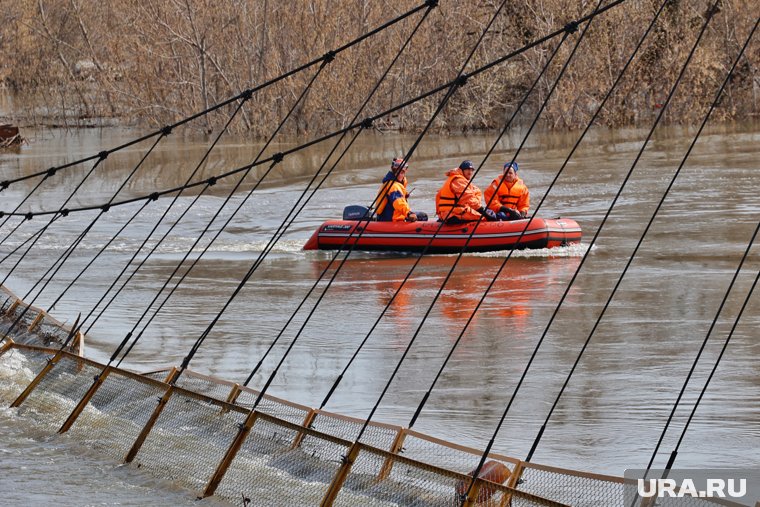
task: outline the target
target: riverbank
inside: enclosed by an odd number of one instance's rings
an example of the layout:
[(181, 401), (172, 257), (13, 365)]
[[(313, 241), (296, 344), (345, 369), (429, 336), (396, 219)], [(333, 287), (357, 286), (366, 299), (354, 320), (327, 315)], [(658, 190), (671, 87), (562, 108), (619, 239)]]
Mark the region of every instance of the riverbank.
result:
[[(250, 5), (230, 0), (201, 5), (158, 2), (147, 4), (130, 0), (84, 5), (72, 10), (68, 2), (23, 0), (0, 6), (0, 40), (14, 41), (14, 48), (0, 63), (0, 78), (15, 96), (12, 119), (21, 124), (72, 126), (128, 125), (151, 128), (176, 122), (285, 73), (367, 33), (418, 5), (411, 0), (399, 1), (389, 5), (372, 2), (315, 0), (300, 8), (267, 2)], [(289, 134), (317, 136), (347, 126), (419, 21), (419, 28), (360, 116), (376, 115), (452, 80), (495, 11), (490, 5), (466, 1), (442, 3), (423, 20), (420, 11), (340, 54), (321, 72), (282, 130)], [(544, 128), (571, 129), (586, 125), (656, 12), (651, 1), (627, 1), (595, 18), (541, 117)], [(596, 123), (612, 127), (643, 125), (658, 112), (705, 19), (710, 1), (669, 2), (626, 76)], [(558, 36), (479, 74), (458, 89), (431, 127), (438, 131), (499, 129), (515, 109), (560, 40)], [(665, 123), (690, 125), (702, 116), (746, 37), (760, 7), (760, 0), (725, 0), (711, 22), (682, 84), (689, 93), (679, 93), (668, 107)], [(487, 65), (590, 13), (594, 2), (522, 0), (508, 3), (472, 57), (467, 72)], [(186, 125), (199, 132), (217, 131), (232, 118), (229, 129), (258, 138), (267, 136), (294, 105), (317, 71), (317, 65), (254, 93), (237, 115), (231, 104)], [(755, 62), (760, 59), (760, 43), (751, 43), (713, 118), (714, 122), (754, 119), (760, 114), (760, 75)], [(443, 96), (440, 92), (375, 121), (375, 129), (414, 133), (423, 129)], [(580, 36), (580, 30), (567, 38), (516, 119), (524, 124), (536, 114)]]

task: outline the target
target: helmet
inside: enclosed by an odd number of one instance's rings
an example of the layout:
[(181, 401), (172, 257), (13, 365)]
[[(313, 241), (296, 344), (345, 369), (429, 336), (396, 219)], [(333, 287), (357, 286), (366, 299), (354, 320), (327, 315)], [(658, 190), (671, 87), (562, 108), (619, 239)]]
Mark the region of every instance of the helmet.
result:
[(474, 169), (474, 164), (469, 160), (465, 160), (459, 165), (459, 169), (463, 170), (468, 169)]
[(396, 173), (404, 169), (408, 169), (408, 165), (403, 158), (398, 157), (392, 160), (391, 169), (394, 173)]
[(519, 168), (517, 162), (511, 161), (513, 162), (508, 162), (504, 164), (503, 169), (505, 171), (510, 167), (512, 167), (513, 168), (515, 173), (517, 173)]

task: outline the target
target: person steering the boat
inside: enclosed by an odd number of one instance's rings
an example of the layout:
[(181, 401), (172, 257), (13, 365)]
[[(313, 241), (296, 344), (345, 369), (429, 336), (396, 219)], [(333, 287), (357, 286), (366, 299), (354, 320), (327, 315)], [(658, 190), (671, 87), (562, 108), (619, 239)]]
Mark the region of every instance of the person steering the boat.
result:
[(465, 160), (456, 168), (450, 170), (446, 173), (447, 179), (436, 195), (436, 211), (439, 219), (448, 223), (455, 223), (485, 219), (491, 221), (497, 220), (495, 213), (481, 205), (482, 197), (482, 191), (471, 182), (476, 168), (471, 161)]
[(526, 218), (529, 210), (530, 202), (529, 191), (523, 180), (516, 176), (519, 168), (517, 163), (513, 161), (503, 165), (503, 177), (496, 177), (485, 191), (485, 199), (491, 209), (500, 220), (517, 220)]
[(394, 158), (391, 165), (391, 169), (384, 178), (376, 199), (378, 203), (376, 211), (378, 221), (402, 221), (415, 222), (418, 218), (416, 213), (412, 211), (407, 200), (409, 193), (407, 189), (408, 182), (406, 176), (408, 169), (408, 164), (401, 158)]

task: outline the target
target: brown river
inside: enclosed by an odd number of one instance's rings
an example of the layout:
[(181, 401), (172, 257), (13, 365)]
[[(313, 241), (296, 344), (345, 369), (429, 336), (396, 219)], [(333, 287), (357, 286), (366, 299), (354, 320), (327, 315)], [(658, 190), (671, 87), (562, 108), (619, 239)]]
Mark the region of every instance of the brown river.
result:
[[(414, 428), (437, 437), (481, 449), (487, 444), (537, 343), (585, 254), (589, 255), (549, 330), (496, 438), (494, 451), (523, 459), (695, 133), (694, 129), (664, 128), (650, 142), (593, 247), (588, 246), (647, 136), (644, 130), (592, 130), (549, 193), (548, 189), (579, 133), (534, 133), (518, 158), (520, 175), (531, 190), (532, 212), (546, 195), (539, 217), (572, 217), (582, 226), (584, 238), (580, 246), (514, 253), (453, 353)], [(646, 465), (760, 217), (760, 124), (710, 128), (701, 136), (595, 332), (551, 419), (532, 459), (537, 463), (615, 475)], [(322, 221), (340, 216), (344, 205), (371, 203), (392, 158), (405, 152), (415, 140), (412, 136), (379, 133), (362, 135), (243, 288), (189, 365), (193, 370), (242, 383), (280, 332), (286, 328), (250, 385), (259, 389), (297, 336), (268, 392), (310, 406), (318, 406), (417, 258), (411, 255), (352, 253), (306, 324), (299, 330), (317, 299), (312, 295), (287, 329), (285, 324), (332, 258), (331, 252), (304, 252), (301, 247)], [(362, 418), (367, 417), (413, 335), (418, 335), (373, 420), (406, 426), (506, 253), (465, 254), (431, 310), (430, 305), (457, 256), (432, 256), (422, 260), (347, 372), (324, 409)], [(144, 332), (121, 366), (145, 372), (179, 364), (270, 239), (328, 152), (329, 142), (288, 157), (261, 184)], [(37, 427), (11, 409), (0, 408), (0, 483), (9, 504), (54, 503), (61, 505), (198, 505), (191, 493), (81, 450), (48, 428)], [(718, 369), (684, 437), (676, 464), (677, 468), (760, 467), (760, 341), (760, 303), (756, 294), (745, 310)], [(146, 325), (141, 315), (237, 181), (233, 175), (202, 196), (87, 333), (87, 355), (105, 362), (128, 331)], [(0, 152), (0, 180), (29, 174), (111, 148), (139, 136), (139, 132), (117, 129), (25, 132), (30, 142), (16, 151)], [(173, 199), (166, 196), (146, 207), (50, 311), (58, 320), (71, 322), (92, 309)], [(428, 136), (410, 160), (411, 207), (434, 214), (434, 197), (445, 171), (467, 158), (480, 165), (496, 134)], [(654, 464), (664, 466), (760, 267), (757, 248), (753, 248), (719, 319)], [(211, 140), (177, 134), (163, 141), (119, 194), (118, 201), (183, 184), (200, 161)], [(17, 254), (0, 263), (6, 286), (24, 297), (52, 263), (98, 214), (90, 210), (56, 221), (19, 264)], [(27, 299), (46, 309), (140, 206), (142, 202), (113, 208), (97, 224), (40, 295), (35, 289)], [(110, 156), (75, 194), (68, 208), (106, 203), (150, 147), (150, 140)], [(55, 174), (20, 207), (22, 211), (57, 210), (93, 164), (89, 163)], [(204, 178), (248, 164), (261, 146), (241, 138), (224, 137), (200, 170)], [(484, 189), (520, 144), (520, 131), (503, 140), (474, 180)], [(195, 259), (266, 168), (264, 164), (252, 173), (190, 256)], [(0, 211), (12, 211), (40, 180), (19, 182), (0, 193)], [(48, 221), (42, 216), (24, 224), (0, 246), (2, 258)], [(166, 221), (174, 223), (198, 194), (194, 191), (179, 196)], [(0, 378), (12, 378), (13, 359), (0, 357)], [(3, 239), (19, 221), (14, 217), (0, 229)], [(279, 143), (267, 153), (288, 149), (296, 143)], [(156, 233), (137, 261), (156, 243)]]

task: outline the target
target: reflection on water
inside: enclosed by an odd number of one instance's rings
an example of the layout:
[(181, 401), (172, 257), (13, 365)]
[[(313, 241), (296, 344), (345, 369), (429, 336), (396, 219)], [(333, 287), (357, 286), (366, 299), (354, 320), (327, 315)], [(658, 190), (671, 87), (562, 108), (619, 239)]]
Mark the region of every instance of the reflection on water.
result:
[[(760, 158), (760, 127), (746, 126), (734, 130), (716, 129), (703, 135), (597, 331), (533, 458), (538, 462), (619, 475), (627, 468), (644, 466), (760, 215), (757, 163)], [(271, 386), (274, 395), (317, 406), (405, 277), (415, 257), (352, 253), (307, 324), (302, 326), (320, 291), (311, 296), (290, 325), (285, 324), (334, 254), (299, 250), (321, 221), (339, 216), (344, 205), (371, 202), (389, 160), (411, 146), (410, 136), (376, 135), (362, 137), (256, 272), (194, 358), (191, 368), (238, 382), (243, 381), (279, 333), (280, 337), (251, 386), (261, 387), (295, 336), (299, 338)], [(546, 199), (540, 215), (574, 217), (584, 229), (584, 245), (555, 251), (515, 252), (467, 328), (415, 428), (463, 444), (484, 447), (605, 212), (640, 147), (641, 131), (593, 132)], [(421, 323), (456, 256), (425, 257), (359, 353), (326, 409), (365, 418), (413, 335), (418, 335), (375, 419), (406, 425), (506, 253), (465, 255), (421, 327)], [(689, 130), (669, 129), (651, 143), (552, 325), (496, 442), (495, 450), (523, 458), (627, 259), (691, 140)], [(130, 368), (149, 369), (179, 363), (267, 243), (321, 161), (327, 149), (320, 146), (286, 159), (267, 179), (172, 296), (125, 362)], [(680, 450), (678, 466), (759, 466), (760, 375), (756, 367), (758, 306), (752, 302), (739, 325), (722, 364)], [(183, 219), (89, 333), (89, 354), (105, 361), (125, 334), (139, 321), (150, 300), (216, 210), (233, 183), (221, 182)], [(52, 311), (63, 321), (91, 310), (170, 202), (168, 197), (145, 209)], [(135, 133), (105, 129), (66, 136), (41, 131), (19, 154), (0, 154), (2, 179), (30, 173), (120, 144)], [(445, 171), (465, 158), (479, 160), (492, 141), (491, 135), (427, 138), (411, 162), (412, 207), (430, 212)], [(135, 197), (185, 182), (201, 158), (208, 141), (176, 136), (161, 145), (118, 198)], [(96, 214), (74, 214), (56, 223), (8, 279), (8, 287), (23, 296)], [(534, 206), (542, 199), (577, 134), (535, 136), (520, 157), (521, 176), (531, 189)], [(46, 308), (137, 208), (136, 204), (113, 209), (99, 222), (36, 303)], [(79, 205), (106, 202), (148, 147), (142, 145), (112, 156), (73, 199)], [(710, 342), (685, 400), (691, 404), (760, 264), (753, 252)], [(226, 141), (202, 167), (201, 178), (247, 164), (260, 147), (242, 141)], [(88, 167), (62, 172), (21, 209), (54, 209), (73, 189)], [(491, 180), (520, 138), (514, 133), (475, 179), (481, 187)], [(3, 191), (1, 210), (13, 209), (37, 183), (31, 179)], [(35, 218), (1, 247), (3, 256), (45, 223)], [(662, 449), (669, 453), (688, 412), (681, 409)], [(167, 219), (172, 224), (192, 200), (183, 195)], [(250, 189), (265, 166), (247, 178), (243, 190)], [(13, 219), (1, 229), (3, 237), (17, 221)], [(198, 256), (209, 239), (203, 239), (193, 254)], [(230, 205), (235, 207), (245, 195), (241, 190)], [(271, 150), (280, 151), (296, 144), (282, 143)], [(215, 232), (227, 214), (210, 229)]]

